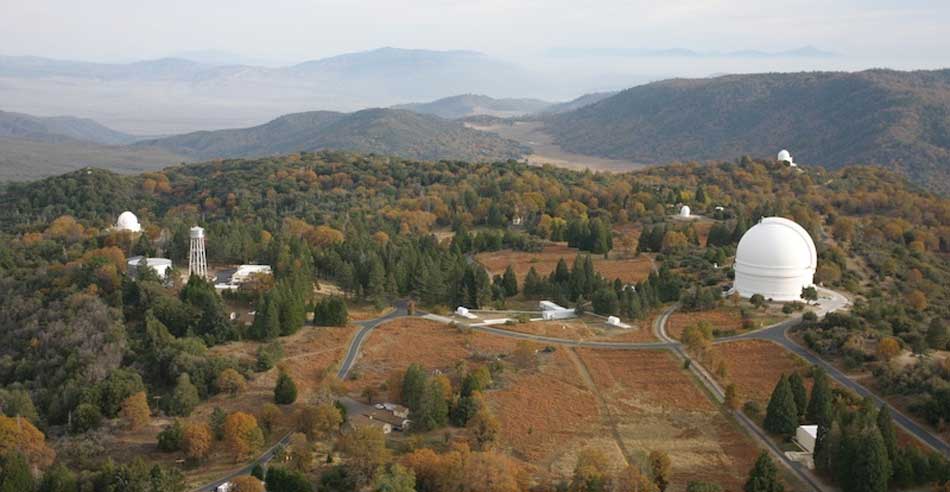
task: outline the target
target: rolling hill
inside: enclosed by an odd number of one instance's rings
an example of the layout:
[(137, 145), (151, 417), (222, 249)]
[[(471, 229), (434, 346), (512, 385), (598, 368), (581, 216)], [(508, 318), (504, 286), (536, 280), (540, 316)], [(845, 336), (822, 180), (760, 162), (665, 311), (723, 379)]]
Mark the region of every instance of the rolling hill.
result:
[(945, 193), (950, 191), (950, 70), (946, 70), (905, 72), (874, 70), (855, 73), (833, 72), (733, 75), (707, 79), (672, 79), (631, 88), (594, 104), (545, 118), (545, 129), (562, 148), (572, 152), (651, 163), (691, 160), (728, 159), (744, 154), (770, 156), (787, 147), (799, 162), (835, 168), (851, 164), (878, 164), (899, 171), (917, 183)]
[(528, 99), (506, 98), (498, 99), (483, 95), (467, 94), (444, 98), (426, 103), (413, 103), (394, 106), (395, 109), (403, 109), (419, 113), (432, 115), (447, 119), (456, 119), (479, 115), (483, 115), (499, 117), (515, 117), (542, 111), (552, 105), (552, 103), (537, 99)]
[(609, 91), (605, 92), (598, 92), (585, 94), (569, 101), (564, 102), (551, 105), (537, 112), (542, 115), (549, 114), (557, 114), (571, 111), (593, 104), (616, 94), (616, 91)]
[(254, 157), (293, 152), (332, 149), (384, 154), (423, 160), (467, 160), (471, 161), (502, 160), (520, 157), (529, 151), (515, 142), (504, 139), (494, 134), (467, 128), (462, 123), (404, 110), (376, 108), (350, 113), (323, 111), (288, 114), (265, 124), (249, 128), (199, 132), (140, 142), (132, 147), (140, 149), (158, 149), (198, 159), (226, 157)]
[(48, 142), (70, 139), (108, 145), (120, 145), (134, 142), (137, 137), (110, 129), (90, 119), (72, 117), (68, 116), (46, 117), (41, 117), (20, 113), (0, 111), (0, 137), (26, 138)]

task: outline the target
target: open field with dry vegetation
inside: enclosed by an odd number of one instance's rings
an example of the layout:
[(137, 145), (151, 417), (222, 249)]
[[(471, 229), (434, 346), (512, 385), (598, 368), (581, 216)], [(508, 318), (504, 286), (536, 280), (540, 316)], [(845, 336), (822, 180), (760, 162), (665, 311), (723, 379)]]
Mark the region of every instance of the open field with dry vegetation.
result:
[[(546, 276), (552, 272), (561, 258), (571, 265), (579, 250), (569, 247), (563, 243), (546, 245), (542, 252), (530, 252), (507, 250), (481, 253), (475, 256), (476, 260), (481, 264), (493, 275), (502, 273), (510, 264), (517, 275), (520, 285), (530, 268), (534, 267), (539, 275)], [(652, 269), (652, 263), (648, 254), (643, 254), (627, 259), (612, 258), (604, 259), (602, 255), (591, 255), (595, 269), (610, 281), (617, 278), (626, 283), (636, 283), (648, 277)]]
[[(737, 393), (741, 402), (752, 400), (756, 402), (764, 409), (777, 382), (783, 373), (789, 374), (795, 371), (803, 371), (808, 368), (805, 362), (779, 345), (763, 340), (743, 340), (713, 345), (708, 351), (714, 362), (712, 368), (722, 364), (725, 369), (725, 376), (713, 374), (722, 384), (732, 383), (736, 385)], [(812, 383), (810, 378), (805, 378), (805, 383), (809, 391)]]
[(652, 450), (663, 450), (671, 456), (673, 475), (670, 491), (683, 491), (689, 480), (705, 480), (721, 484), (725, 490), (740, 490), (759, 449), (755, 442), (741, 431), (707, 396), (670, 353), (658, 351), (620, 351), (577, 349), (578, 353), (611, 414), (620, 437), (633, 458), (640, 460)]
[(633, 327), (626, 329), (615, 327), (607, 324), (604, 320), (591, 316), (585, 316), (581, 318), (560, 320), (538, 321), (532, 321), (525, 323), (514, 323), (496, 326), (499, 328), (524, 333), (574, 340), (589, 340), (623, 342), (643, 342), (658, 341), (652, 330), (652, 317), (644, 320), (624, 320)]
[(493, 360), (496, 356), (510, 354), (517, 342), (512, 339), (464, 330), (433, 321), (416, 318), (400, 318), (382, 325), (372, 332), (364, 342), (360, 355), (347, 382), (348, 389), (354, 390), (381, 384), (394, 372), (404, 371), (411, 363), (418, 363), (428, 370), (454, 371), (455, 362), (465, 360), (471, 366), (480, 361)]

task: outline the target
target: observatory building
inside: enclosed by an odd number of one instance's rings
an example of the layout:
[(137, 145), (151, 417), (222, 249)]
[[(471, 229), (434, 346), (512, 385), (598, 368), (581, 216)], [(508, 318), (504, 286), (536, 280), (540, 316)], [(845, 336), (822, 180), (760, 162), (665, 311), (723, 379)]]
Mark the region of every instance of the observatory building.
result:
[(142, 228), (135, 214), (130, 211), (125, 211), (119, 215), (115, 227), (116, 230), (134, 232), (141, 232)]
[(802, 287), (813, 286), (813, 278), (817, 265), (817, 254), (814, 242), (806, 230), (794, 221), (779, 217), (771, 217), (763, 219), (744, 234), (738, 244), (735, 263), (735, 290), (742, 296), (747, 298), (759, 293), (766, 298), (784, 302), (801, 299)]
[(168, 273), (172, 268), (172, 262), (170, 259), (162, 258), (157, 258), (138, 256), (134, 256), (127, 259), (127, 268), (130, 275), (137, 275), (139, 267), (146, 266), (153, 269), (161, 280), (166, 280)]
[(782, 149), (777, 156), (777, 161), (782, 162), (787, 162), (789, 166), (793, 167), (797, 167), (791, 155), (788, 150)]
[(680, 210), (679, 215), (679, 216), (683, 218), (687, 218), (690, 217), (691, 213), (690, 207), (686, 205), (683, 205)]

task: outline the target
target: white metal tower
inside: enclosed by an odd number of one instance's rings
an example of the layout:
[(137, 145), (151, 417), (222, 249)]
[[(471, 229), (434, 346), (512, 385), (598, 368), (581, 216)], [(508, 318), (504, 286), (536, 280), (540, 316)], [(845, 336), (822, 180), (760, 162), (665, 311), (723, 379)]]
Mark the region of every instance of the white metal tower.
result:
[(204, 229), (195, 225), (190, 230), (189, 276), (196, 275), (204, 279), (208, 278), (207, 269), (207, 265), (205, 249)]

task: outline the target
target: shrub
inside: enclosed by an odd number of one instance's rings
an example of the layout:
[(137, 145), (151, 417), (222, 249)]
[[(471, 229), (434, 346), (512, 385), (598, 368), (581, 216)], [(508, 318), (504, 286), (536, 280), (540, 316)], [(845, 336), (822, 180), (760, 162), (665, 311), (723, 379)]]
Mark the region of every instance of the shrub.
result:
[(158, 435), (158, 448), (164, 452), (174, 452), (181, 449), (183, 438), (183, 427), (180, 421), (176, 419), (172, 424), (165, 427)]

